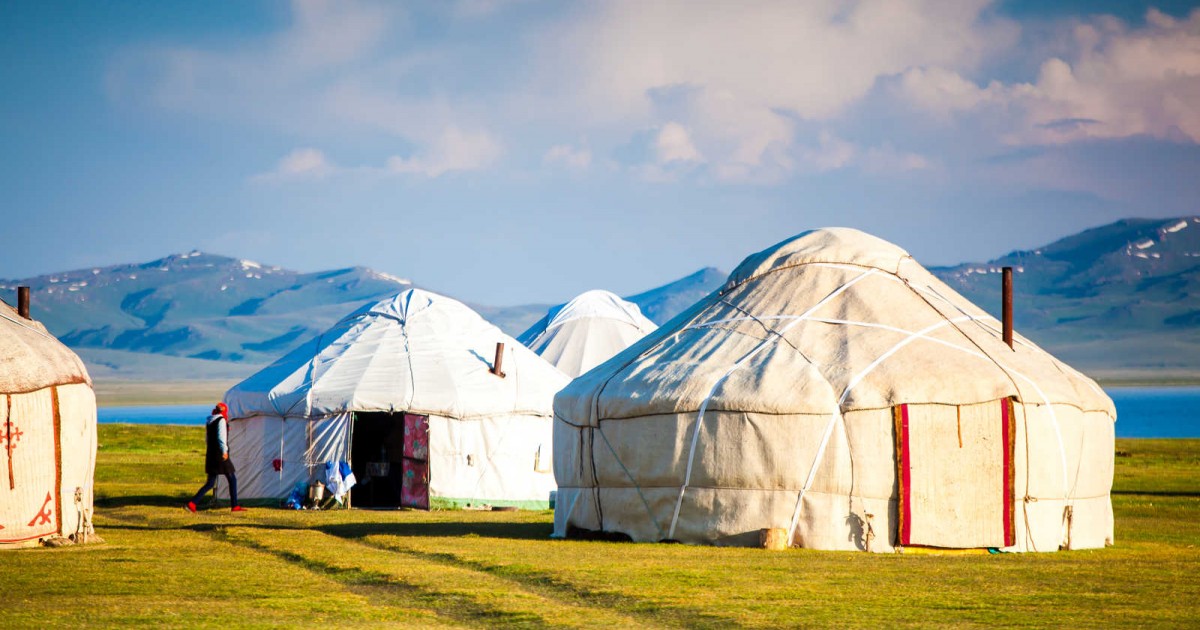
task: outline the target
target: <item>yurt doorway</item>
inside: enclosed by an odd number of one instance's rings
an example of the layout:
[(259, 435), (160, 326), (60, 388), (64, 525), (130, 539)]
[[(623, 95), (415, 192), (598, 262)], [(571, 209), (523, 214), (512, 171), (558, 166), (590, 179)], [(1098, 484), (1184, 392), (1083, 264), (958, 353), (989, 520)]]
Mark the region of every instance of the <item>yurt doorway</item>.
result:
[(352, 491), (353, 505), (360, 507), (408, 507), (429, 509), (429, 452), (428, 417), (408, 413), (355, 412), (352, 434), (351, 453), (352, 468), (359, 483)]
[(976, 405), (906, 404), (895, 407), (898, 495), (899, 545), (953, 548), (999, 548), (1016, 544), (1013, 508), (1013, 441), (1012, 400), (1005, 399)]

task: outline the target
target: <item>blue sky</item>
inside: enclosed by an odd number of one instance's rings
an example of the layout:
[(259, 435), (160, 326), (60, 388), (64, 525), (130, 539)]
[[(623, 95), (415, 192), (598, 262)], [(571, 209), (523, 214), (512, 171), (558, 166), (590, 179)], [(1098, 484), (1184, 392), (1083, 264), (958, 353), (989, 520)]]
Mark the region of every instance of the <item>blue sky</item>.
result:
[(14, 278), (81, 267), (143, 261), (194, 248), (308, 271), (362, 264), (471, 301), (498, 304), (562, 301), (592, 287), (632, 294), (711, 265), (730, 270), (742, 257), (806, 229), (840, 224), (864, 229), (903, 246), (926, 265), (982, 260), (1124, 217), (1163, 217), (1200, 213), (1200, 15), (1190, 3), (979, 1), (742, 2), (469, 0), (404, 4), (302, 1), (290, 3), (0, 3), (0, 202), (6, 225), (0, 236), (0, 277)]

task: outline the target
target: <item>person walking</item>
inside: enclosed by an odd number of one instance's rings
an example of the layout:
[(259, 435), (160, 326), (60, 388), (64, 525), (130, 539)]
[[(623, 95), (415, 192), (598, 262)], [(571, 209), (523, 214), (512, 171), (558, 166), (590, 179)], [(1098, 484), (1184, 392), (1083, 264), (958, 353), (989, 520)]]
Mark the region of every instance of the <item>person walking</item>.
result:
[(231, 511), (236, 512), (244, 511), (243, 507), (239, 505), (237, 497), (237, 484), (234, 465), (229, 458), (227, 420), (228, 412), (227, 407), (222, 401), (214, 407), (206, 423), (206, 445), (205, 472), (208, 480), (185, 507), (194, 514), (197, 510), (197, 503), (201, 501), (206, 493), (214, 488), (218, 475), (224, 475), (229, 485)]

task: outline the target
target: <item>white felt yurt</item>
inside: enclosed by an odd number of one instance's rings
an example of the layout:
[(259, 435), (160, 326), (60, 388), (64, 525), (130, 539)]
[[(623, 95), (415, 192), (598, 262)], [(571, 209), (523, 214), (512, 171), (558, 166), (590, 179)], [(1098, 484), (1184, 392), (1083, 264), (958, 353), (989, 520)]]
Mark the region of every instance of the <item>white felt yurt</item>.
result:
[[(551, 467), (551, 407), (553, 396), (570, 379), (458, 301), (415, 288), (353, 312), (324, 333), (232, 388), (224, 397), (230, 411), (230, 453), (237, 470), (240, 499), (285, 498), (300, 484), (322, 479), (326, 464), (346, 462), (359, 483), (351, 491), (354, 506), (419, 507), (482, 504), (545, 508), (555, 487)], [(504, 346), (498, 375), (492, 368), (501, 342)]]
[(721, 288), (605, 364), (575, 380), (555, 398), (555, 470), (559, 488), (554, 527), (557, 537), (599, 531), (626, 535), (637, 541), (677, 540), (690, 543), (757, 545), (764, 530), (781, 530), (790, 545), (816, 549), (890, 551), (908, 547), (979, 548), (1032, 551), (1102, 547), (1113, 542), (1110, 490), (1113, 474), (1115, 409), (1109, 397), (1092, 381), (1018, 335), (1012, 349), (1002, 341), (1001, 323), (945, 285), (897, 246), (850, 228), (809, 231), (747, 258)]
[(89, 376), (80, 358), (35, 321), (20, 316), (9, 305), (0, 303), (0, 548), (27, 546), (56, 541), (86, 542), (92, 538), (93, 480), (96, 452), (96, 401)]
[(523, 333), (518, 340), (572, 378), (576, 377), (608, 359), (657, 328), (655, 324), (643, 316), (638, 306), (604, 290), (592, 290), (581, 294), (565, 304), (549, 309), (548, 314)]

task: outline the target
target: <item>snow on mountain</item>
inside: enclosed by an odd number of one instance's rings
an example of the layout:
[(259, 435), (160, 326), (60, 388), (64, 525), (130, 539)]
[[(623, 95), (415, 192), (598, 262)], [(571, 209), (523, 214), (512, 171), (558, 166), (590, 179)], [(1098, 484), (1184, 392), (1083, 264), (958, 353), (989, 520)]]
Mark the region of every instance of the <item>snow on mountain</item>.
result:
[[(325, 329), (362, 304), (414, 286), (409, 279), (361, 267), (303, 273), (257, 262), (194, 251), (143, 263), (86, 268), (17, 280), (0, 280), (0, 296), (12, 298), (18, 284), (32, 287), (32, 314), (69, 345), (89, 356), (105, 356), (105, 374), (122, 374), (119, 363), (142, 354), (252, 365), (269, 362)], [(1200, 370), (1200, 216), (1165, 219), (1129, 219), (1081, 232), (1033, 250), (1012, 252), (993, 260), (932, 269), (941, 279), (987, 310), (999, 313), (1001, 267), (1013, 266), (1016, 272), (1016, 329), (1078, 367), (1159, 370)], [(649, 319), (660, 325), (724, 283), (727, 273), (707, 267), (671, 283), (624, 298), (636, 304)], [(548, 303), (504, 306), (470, 305), (509, 334), (517, 335), (547, 313)], [(157, 375), (162, 361), (145, 361)]]

